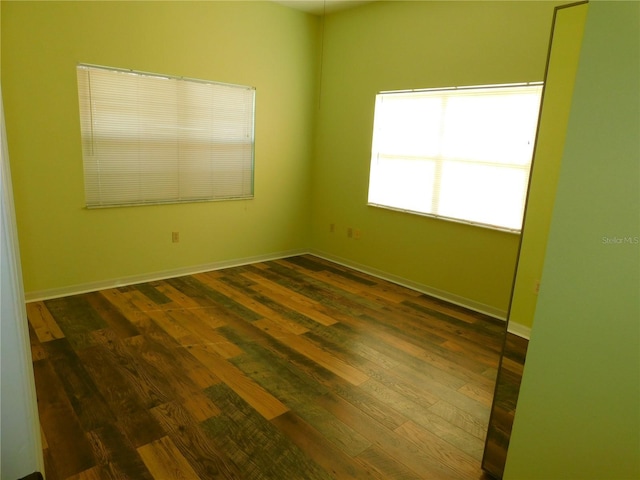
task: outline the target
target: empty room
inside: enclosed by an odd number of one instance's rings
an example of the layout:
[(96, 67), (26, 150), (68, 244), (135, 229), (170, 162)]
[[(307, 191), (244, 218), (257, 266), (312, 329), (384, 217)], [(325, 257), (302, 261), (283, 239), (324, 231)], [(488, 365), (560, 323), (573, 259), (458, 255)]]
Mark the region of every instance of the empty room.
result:
[(631, 479), (640, 477), (640, 112), (640, 3), (610, 1), (1, 1), (2, 172), (1, 479), (195, 479)]

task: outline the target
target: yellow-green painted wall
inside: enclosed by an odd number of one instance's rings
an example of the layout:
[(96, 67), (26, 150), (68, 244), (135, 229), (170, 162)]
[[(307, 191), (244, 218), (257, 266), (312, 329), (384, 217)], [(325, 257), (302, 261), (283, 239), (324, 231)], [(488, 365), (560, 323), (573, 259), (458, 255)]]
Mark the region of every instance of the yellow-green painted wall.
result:
[[(554, 7), (561, 2), (410, 2), (377, 2), (328, 16), (325, 23), (320, 110), (318, 117), (317, 154), (312, 172), (313, 186), (312, 245), (317, 251), (406, 279), (485, 310), (506, 315), (511, 292), (519, 240), (517, 235), (366, 206), (375, 93), (387, 90), (537, 81), (543, 81)], [(360, 239), (347, 238), (347, 227), (360, 230)], [(336, 231), (329, 232), (333, 222)]]
[[(269, 2), (186, 2), (2, 2), (2, 80), (26, 293), (31, 295), (206, 265), (307, 249), (387, 274), (498, 315), (506, 315), (519, 241), (518, 235), (379, 209), (366, 206), (374, 96), (379, 90), (542, 80), (554, 6), (563, 2), (378, 2), (327, 16), (325, 20)], [(84, 204), (75, 71), (78, 61), (256, 86), (256, 199), (243, 201), (86, 210)], [(347, 226), (362, 232), (358, 240), (346, 237)], [(180, 231), (180, 244), (171, 243), (171, 231)]]
[(505, 471), (505, 480), (598, 480), (605, 479), (628, 480), (640, 478), (640, 144), (640, 2), (591, 1), (589, 7), (549, 235), (541, 286)]
[(565, 141), (567, 127), (588, 5), (581, 5), (558, 9), (555, 23), (547, 73), (539, 129), (537, 137), (522, 238), (521, 249), (517, 266), (517, 271), (509, 317), (509, 321), (528, 328), (532, 327), (544, 259), (556, 188)]
[[(224, 261), (255, 257), (309, 247), (310, 176), (317, 86), (318, 18), (269, 2), (2, 2), (2, 84), (25, 288), (29, 294)], [(75, 67), (80, 62), (256, 86), (255, 200), (85, 210)], [(171, 244), (171, 231), (180, 231), (180, 243)]]

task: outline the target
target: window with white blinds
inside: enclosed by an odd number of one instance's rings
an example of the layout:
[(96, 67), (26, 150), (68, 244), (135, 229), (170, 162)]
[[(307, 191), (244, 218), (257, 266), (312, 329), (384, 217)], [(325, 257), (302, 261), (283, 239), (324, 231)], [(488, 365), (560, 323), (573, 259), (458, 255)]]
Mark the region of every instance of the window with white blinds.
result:
[(542, 91), (542, 84), (526, 84), (380, 93), (376, 96), (368, 204), (512, 231), (521, 230)]
[(86, 203), (87, 207), (96, 207), (204, 201), (253, 197), (255, 88), (87, 65), (79, 65), (77, 69)]

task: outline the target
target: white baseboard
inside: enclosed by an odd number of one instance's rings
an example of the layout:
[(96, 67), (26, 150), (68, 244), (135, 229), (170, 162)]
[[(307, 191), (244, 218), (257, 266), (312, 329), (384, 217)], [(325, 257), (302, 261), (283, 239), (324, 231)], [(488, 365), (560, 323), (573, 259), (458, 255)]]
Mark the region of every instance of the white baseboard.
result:
[[(305, 254), (311, 254), (365, 273), (412, 289), (451, 303), (488, 315), (497, 319), (505, 321), (507, 316), (506, 311), (457, 295), (438, 289), (355, 262), (317, 250), (304, 250), (300, 249), (222, 261), (199, 265), (106, 280), (45, 290), (25, 292), (25, 300), (29, 302), (45, 300), (124, 286), (176, 277), (278, 259)], [(517, 335), (528, 339), (530, 334), (530, 328), (511, 322), (508, 327), (508, 331)]]
[(317, 250), (312, 250), (308, 253), (379, 278), (401, 285), (456, 305), (461, 306), (480, 313), (485, 314), (500, 320), (506, 321), (507, 315), (507, 311), (457, 295), (416, 282), (343, 258), (339, 257)]
[(99, 290), (118, 287), (182, 276), (209, 271), (222, 269), (288, 257), (307, 253), (307, 250), (292, 250), (262, 255), (222, 261), (199, 265), (124, 277), (76, 285), (67, 286), (59, 288), (28, 292), (25, 293), (25, 300), (29, 302), (45, 300), (67, 296), (91, 292)]
[(517, 322), (510, 321), (507, 328), (508, 332), (523, 338), (530, 340), (531, 332), (531, 328), (521, 324), (515, 323)]

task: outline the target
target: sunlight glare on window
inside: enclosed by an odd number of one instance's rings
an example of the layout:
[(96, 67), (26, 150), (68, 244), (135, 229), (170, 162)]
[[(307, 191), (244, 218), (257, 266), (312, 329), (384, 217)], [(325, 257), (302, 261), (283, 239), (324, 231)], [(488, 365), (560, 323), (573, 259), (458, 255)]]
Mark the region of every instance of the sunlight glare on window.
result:
[(376, 98), (369, 191), (369, 204), (515, 231), (521, 227), (540, 104), (542, 85), (530, 85), (482, 87), (436, 90), (380, 93)]

